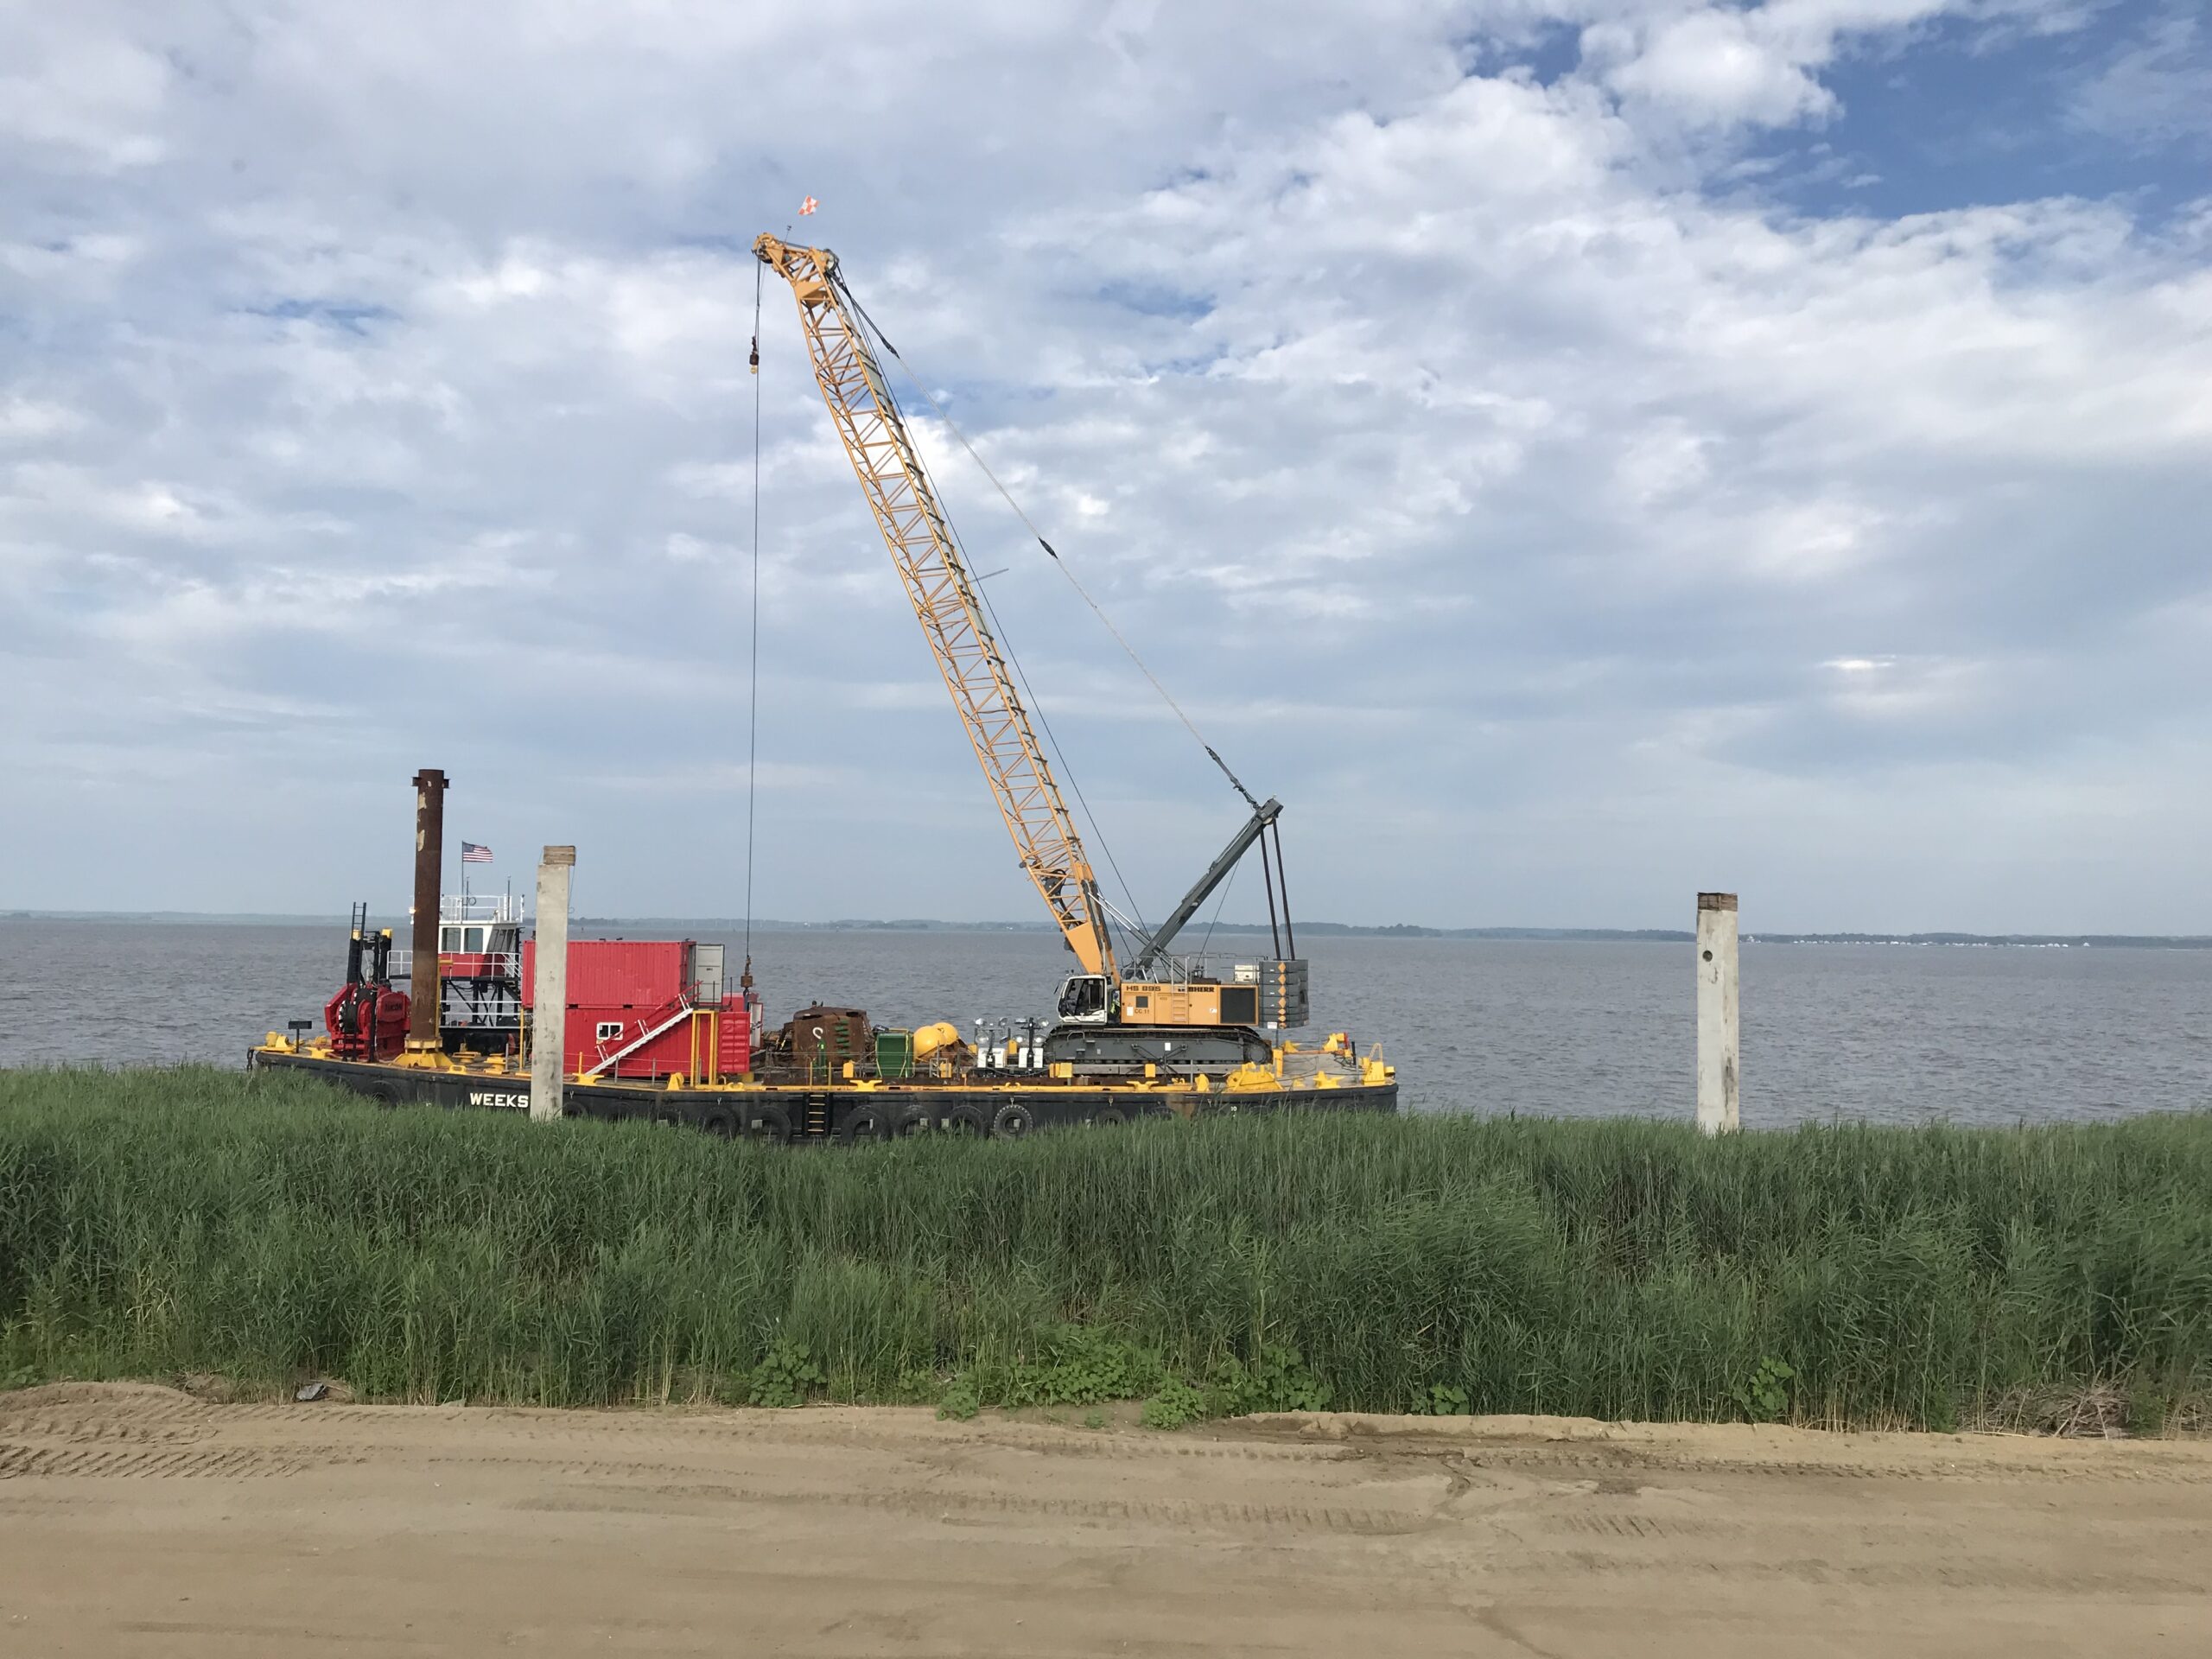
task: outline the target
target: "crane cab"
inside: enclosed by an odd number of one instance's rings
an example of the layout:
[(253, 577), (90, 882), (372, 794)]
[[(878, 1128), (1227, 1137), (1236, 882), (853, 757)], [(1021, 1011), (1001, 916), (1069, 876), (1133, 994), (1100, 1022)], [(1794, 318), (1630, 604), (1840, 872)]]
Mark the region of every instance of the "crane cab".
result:
[(1057, 1008), (1059, 1023), (1082, 1025), (1116, 1023), (1134, 1026), (1223, 1027), (1294, 1030), (1306, 1025), (1309, 1016), (1306, 962), (1276, 959), (1236, 963), (1225, 978), (1206, 971), (1201, 958), (1171, 962), (1171, 977), (1118, 982), (1103, 975), (1073, 975), (1062, 982)]
[(1073, 975), (1063, 981), (1057, 1004), (1058, 1019), (1065, 1024), (1104, 1024), (1113, 1017), (1115, 1001), (1112, 982), (1103, 975)]

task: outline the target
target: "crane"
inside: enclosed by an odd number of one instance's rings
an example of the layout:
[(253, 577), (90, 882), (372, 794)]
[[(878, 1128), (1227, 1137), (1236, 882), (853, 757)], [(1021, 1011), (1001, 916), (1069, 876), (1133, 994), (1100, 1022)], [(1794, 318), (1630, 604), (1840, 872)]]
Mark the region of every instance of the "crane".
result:
[[(1252, 802), (1252, 815), (1161, 925), (1135, 944), (1125, 971), (1118, 958), (1097, 880), (1052, 767), (988, 623), (972, 578), (869, 340), (864, 314), (845, 287), (834, 251), (791, 244), (765, 232), (753, 244), (757, 258), (787, 281), (796, 301), (816, 380), (1020, 858), (1082, 970), (1063, 984), (1058, 1010), (1064, 1024), (1170, 1029), (1302, 1026), (1306, 1016), (1306, 963), (1280, 956), (1257, 965), (1249, 986), (1160, 976), (1169, 943), (1281, 814), (1279, 801)], [(1122, 1045), (1120, 1058), (1149, 1052), (1142, 1040)]]

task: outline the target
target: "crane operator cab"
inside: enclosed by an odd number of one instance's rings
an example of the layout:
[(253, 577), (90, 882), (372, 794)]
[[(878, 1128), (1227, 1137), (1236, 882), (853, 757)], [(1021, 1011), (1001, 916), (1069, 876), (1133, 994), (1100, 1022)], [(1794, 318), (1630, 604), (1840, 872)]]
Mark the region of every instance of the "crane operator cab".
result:
[(1065, 979), (1061, 986), (1057, 1006), (1058, 1017), (1064, 1023), (1097, 1024), (1108, 1022), (1112, 1016), (1113, 999), (1109, 980), (1100, 975), (1073, 975)]
[(1274, 959), (1237, 963), (1225, 980), (1204, 972), (1192, 959), (1168, 977), (1118, 982), (1109, 975), (1075, 974), (1063, 980), (1057, 1005), (1058, 1021), (1065, 1025), (1121, 1024), (1133, 1026), (1245, 1027), (1263, 1030), (1294, 1030), (1308, 1023), (1307, 964), (1305, 961)]

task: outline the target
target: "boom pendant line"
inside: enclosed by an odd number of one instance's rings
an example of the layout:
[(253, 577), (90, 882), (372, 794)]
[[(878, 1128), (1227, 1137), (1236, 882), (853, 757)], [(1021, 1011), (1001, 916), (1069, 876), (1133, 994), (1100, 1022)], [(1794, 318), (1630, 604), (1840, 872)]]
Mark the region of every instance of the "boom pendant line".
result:
[(748, 993), (753, 988), (751, 945), (753, 928), (758, 753), (758, 706), (760, 648), (760, 503), (761, 410), (759, 340), (762, 294), (760, 271), (756, 269), (755, 319), (749, 359), (754, 390), (752, 470), (752, 543), (750, 564), (748, 718), (744, 942), (741, 987)]
[(939, 401), (912, 368), (858, 301), (853, 298), (831, 265), (830, 281), (868, 330), (906, 371), (911, 383), (965, 451), (1064, 577), (1247, 804), (1257, 811), (1260, 804), (1213, 746), (1208, 743), (1190, 716), (1083, 584)]
[(754, 245), (759, 258), (786, 278), (794, 294), (818, 385), (937, 660), (1022, 864), (1087, 974), (1116, 976), (1114, 953), (1092, 868), (1001, 653), (989, 631), (974, 586), (865, 334), (834, 281), (834, 257), (824, 251), (793, 246), (765, 234)]

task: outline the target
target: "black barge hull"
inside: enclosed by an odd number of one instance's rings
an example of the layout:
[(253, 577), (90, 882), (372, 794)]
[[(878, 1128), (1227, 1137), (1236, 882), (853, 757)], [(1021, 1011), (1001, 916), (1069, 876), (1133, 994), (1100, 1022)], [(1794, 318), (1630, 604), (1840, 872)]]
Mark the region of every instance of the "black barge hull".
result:
[[(1117, 1124), (1141, 1116), (1242, 1115), (1292, 1109), (1395, 1111), (1396, 1083), (1203, 1093), (1040, 1084), (853, 1088), (673, 1089), (642, 1083), (570, 1082), (563, 1086), (563, 1116), (611, 1121), (637, 1120), (692, 1128), (714, 1135), (772, 1141), (875, 1139), (930, 1129), (1014, 1138), (1038, 1128)], [(525, 1073), (490, 1074), (344, 1060), (256, 1049), (249, 1053), (249, 1068), (297, 1071), (318, 1077), (387, 1106), (424, 1104), (450, 1109), (530, 1110), (531, 1082)]]

